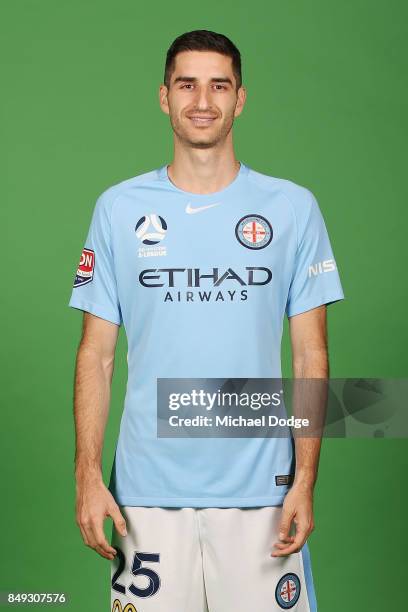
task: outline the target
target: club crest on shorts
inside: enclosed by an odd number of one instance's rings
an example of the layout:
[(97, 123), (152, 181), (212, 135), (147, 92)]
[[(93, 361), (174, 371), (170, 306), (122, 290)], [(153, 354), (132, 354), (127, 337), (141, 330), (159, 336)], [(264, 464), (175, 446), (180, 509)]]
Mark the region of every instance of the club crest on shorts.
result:
[(93, 280), (95, 263), (95, 254), (92, 249), (84, 248), (82, 252), (78, 268), (76, 273), (73, 287), (76, 288), (85, 285)]
[(237, 240), (245, 247), (251, 249), (259, 249), (264, 248), (270, 244), (273, 236), (273, 231), (270, 222), (263, 216), (256, 214), (248, 215), (241, 218), (236, 225), (235, 232)]
[(281, 577), (276, 587), (275, 594), (276, 601), (282, 609), (290, 609), (299, 601), (301, 586), (299, 577), (294, 573), (288, 573)]

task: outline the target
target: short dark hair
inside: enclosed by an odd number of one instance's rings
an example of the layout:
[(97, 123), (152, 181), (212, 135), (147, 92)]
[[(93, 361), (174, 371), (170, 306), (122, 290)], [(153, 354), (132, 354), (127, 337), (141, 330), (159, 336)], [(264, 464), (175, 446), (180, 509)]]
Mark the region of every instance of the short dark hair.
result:
[(227, 56), (231, 57), (233, 73), (236, 81), (236, 89), (238, 90), (242, 83), (241, 58), (240, 52), (230, 39), (222, 34), (206, 30), (195, 30), (183, 34), (177, 37), (173, 42), (167, 52), (166, 59), (164, 77), (164, 83), (169, 89), (171, 77), (175, 66), (175, 58), (178, 53), (185, 51), (214, 51)]

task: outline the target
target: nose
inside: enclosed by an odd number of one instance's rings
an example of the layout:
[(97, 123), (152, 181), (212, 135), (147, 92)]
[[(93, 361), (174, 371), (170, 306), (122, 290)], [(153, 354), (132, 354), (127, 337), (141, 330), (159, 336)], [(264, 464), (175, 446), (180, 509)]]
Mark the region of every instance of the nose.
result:
[(205, 111), (211, 109), (211, 93), (206, 86), (198, 86), (196, 90), (196, 110), (201, 111)]

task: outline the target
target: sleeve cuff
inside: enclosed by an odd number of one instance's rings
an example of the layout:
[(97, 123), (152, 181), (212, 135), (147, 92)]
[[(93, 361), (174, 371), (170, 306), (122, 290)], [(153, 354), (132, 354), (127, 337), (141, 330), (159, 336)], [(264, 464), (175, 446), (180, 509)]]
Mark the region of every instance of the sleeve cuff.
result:
[(77, 309), (88, 312), (92, 314), (115, 324), (120, 326), (122, 322), (120, 318), (116, 312), (110, 309), (105, 306), (101, 306), (92, 302), (74, 297), (69, 300), (68, 306)]
[(286, 309), (287, 317), (291, 317), (295, 315), (300, 314), (307, 311), (318, 307), (324, 304), (329, 305), (345, 299), (345, 295), (341, 292), (330, 296), (322, 297), (324, 296), (309, 298), (311, 299), (297, 303), (293, 306)]

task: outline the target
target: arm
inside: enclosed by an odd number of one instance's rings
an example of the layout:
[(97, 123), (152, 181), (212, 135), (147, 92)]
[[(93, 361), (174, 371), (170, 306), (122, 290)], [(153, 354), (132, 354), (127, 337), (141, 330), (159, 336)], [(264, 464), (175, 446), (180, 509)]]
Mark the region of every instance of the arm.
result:
[[(280, 527), (280, 540), (284, 542), (274, 543), (279, 550), (274, 552), (272, 556), (283, 556), (299, 551), (314, 528), (313, 511), (313, 491), (317, 477), (318, 465), (322, 438), (302, 437), (298, 435), (295, 439), (296, 469), (294, 482), (284, 501)], [(329, 378), (329, 367), (327, 347), (327, 329), (326, 304), (289, 318), (289, 323), (292, 351), (293, 378)], [(296, 525), (296, 536), (289, 536), (292, 519)]]
[(94, 549), (102, 556), (110, 560), (114, 558), (116, 550), (108, 544), (103, 529), (104, 518), (112, 516), (116, 527), (121, 534), (126, 535), (125, 522), (120, 510), (108, 488), (104, 485), (102, 473), (102, 452), (105, 428), (109, 411), (110, 393), (114, 364), (114, 358), (119, 326), (84, 311), (82, 338), (78, 350), (76, 364), (74, 392), (74, 414), (76, 437), (75, 464), (76, 492), (76, 521), (80, 529), (85, 544)]

